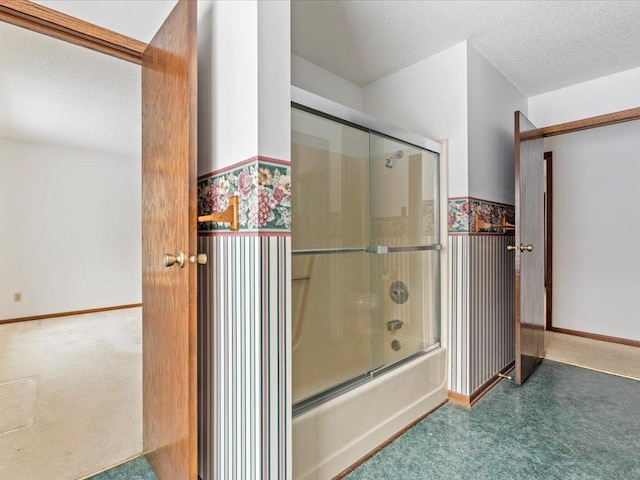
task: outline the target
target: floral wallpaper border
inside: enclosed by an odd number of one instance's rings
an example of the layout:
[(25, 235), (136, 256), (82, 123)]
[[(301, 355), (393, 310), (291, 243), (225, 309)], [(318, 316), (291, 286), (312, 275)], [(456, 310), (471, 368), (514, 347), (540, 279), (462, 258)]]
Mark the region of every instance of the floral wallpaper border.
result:
[(459, 198), (449, 199), (448, 206), (448, 225), (450, 234), (468, 233), (481, 235), (484, 234), (513, 234), (513, 230), (504, 231), (497, 228), (484, 229), (476, 233), (476, 220), (479, 218), (486, 222), (496, 225), (502, 223), (503, 219), (512, 224), (515, 222), (515, 206), (491, 202), (484, 200), (471, 197), (465, 198)]
[[(234, 195), (239, 195), (239, 231), (254, 231), (291, 232), (291, 168), (289, 162), (281, 161), (271, 162), (257, 156), (254, 161), (246, 161), (211, 175), (201, 177), (198, 181), (198, 215), (206, 215), (226, 209), (229, 203), (229, 198)], [(198, 223), (198, 233), (230, 232), (227, 224), (214, 222)]]

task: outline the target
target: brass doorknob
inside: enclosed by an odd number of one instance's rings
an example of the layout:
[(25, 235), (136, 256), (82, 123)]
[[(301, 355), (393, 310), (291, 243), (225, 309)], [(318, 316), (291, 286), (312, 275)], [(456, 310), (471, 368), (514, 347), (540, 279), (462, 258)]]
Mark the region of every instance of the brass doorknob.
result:
[(163, 259), (163, 263), (165, 267), (170, 267), (176, 264), (179, 268), (183, 268), (185, 264), (187, 258), (183, 252), (179, 252), (175, 255), (165, 253)]
[(208, 259), (207, 255), (205, 253), (201, 253), (196, 256), (197, 255), (193, 255), (189, 257), (189, 262), (198, 264), (203, 265), (207, 263)]
[(513, 245), (507, 245), (507, 247), (506, 247), (508, 251), (514, 251), (520, 249), (521, 252), (528, 251), (532, 251), (533, 249), (533, 245), (531, 244), (520, 244), (519, 246)]

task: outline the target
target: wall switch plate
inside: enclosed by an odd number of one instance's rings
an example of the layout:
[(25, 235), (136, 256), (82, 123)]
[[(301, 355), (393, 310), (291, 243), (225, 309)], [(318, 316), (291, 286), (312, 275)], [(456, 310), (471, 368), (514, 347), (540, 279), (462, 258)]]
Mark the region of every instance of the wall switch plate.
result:
[(21, 302), (22, 300), (22, 293), (20, 292), (16, 293), (14, 293), (14, 302)]

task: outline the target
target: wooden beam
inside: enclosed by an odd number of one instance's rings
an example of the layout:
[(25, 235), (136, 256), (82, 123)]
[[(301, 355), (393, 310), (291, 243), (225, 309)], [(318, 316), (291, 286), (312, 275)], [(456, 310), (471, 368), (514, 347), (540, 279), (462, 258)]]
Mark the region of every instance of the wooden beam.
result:
[(141, 58), (147, 44), (123, 35), (32, 2), (27, 0), (0, 0), (0, 20), (24, 28), (87, 48), (137, 64), (141, 64)]
[(569, 133), (620, 123), (636, 120), (640, 120), (640, 107), (624, 110), (565, 123), (544, 127), (521, 133), (520, 136), (521, 141), (558, 135)]

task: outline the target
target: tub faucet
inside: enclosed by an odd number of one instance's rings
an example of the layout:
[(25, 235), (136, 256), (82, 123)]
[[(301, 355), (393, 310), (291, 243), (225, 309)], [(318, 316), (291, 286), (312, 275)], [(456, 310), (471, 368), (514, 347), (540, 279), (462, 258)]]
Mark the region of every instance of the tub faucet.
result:
[(387, 327), (388, 331), (392, 332), (399, 329), (403, 326), (403, 321), (398, 319), (394, 319), (387, 322)]

